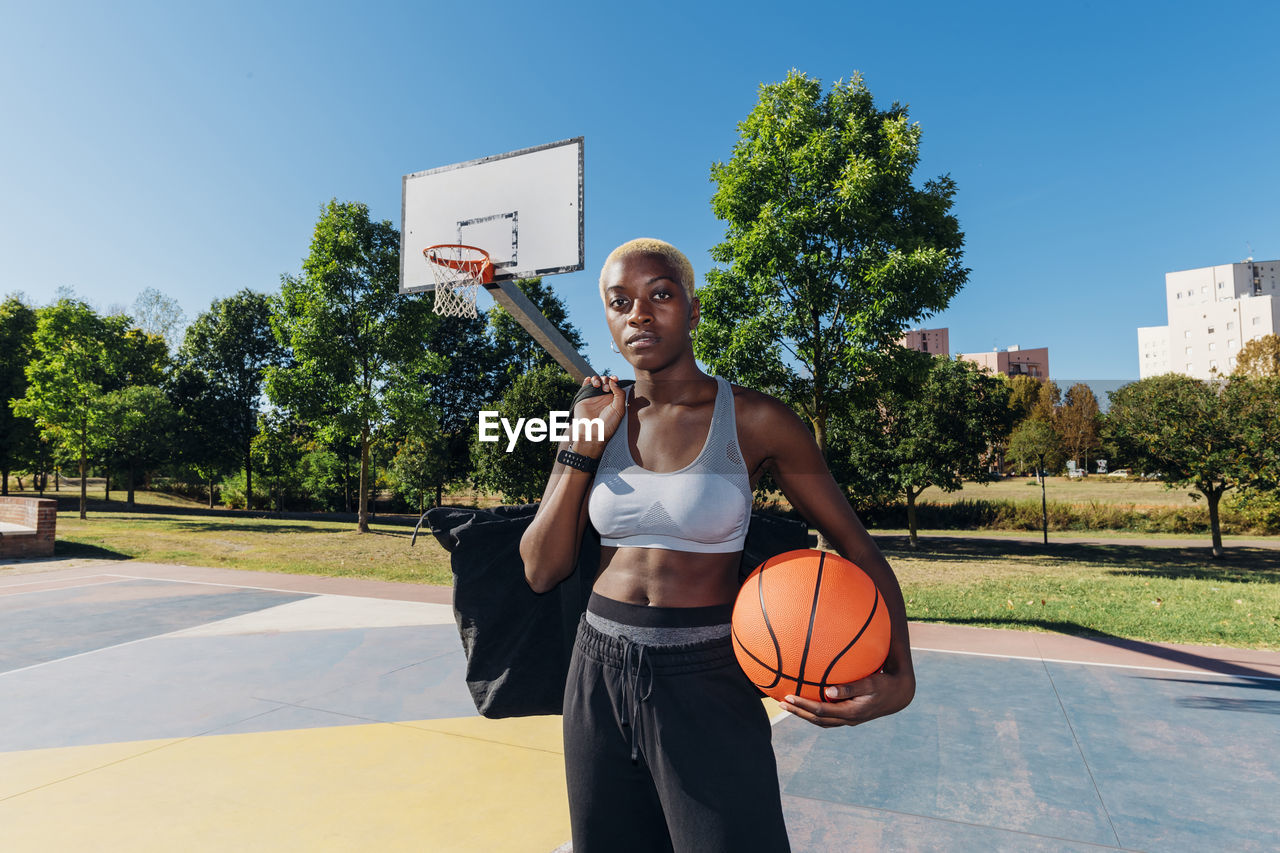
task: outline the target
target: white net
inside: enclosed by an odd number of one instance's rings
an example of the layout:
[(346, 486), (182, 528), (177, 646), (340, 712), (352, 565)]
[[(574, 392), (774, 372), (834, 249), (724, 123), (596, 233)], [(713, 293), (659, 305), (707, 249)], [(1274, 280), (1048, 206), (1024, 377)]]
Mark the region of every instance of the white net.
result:
[(485, 267), (488, 263), (488, 255), (480, 249), (462, 245), (442, 245), (423, 250), (436, 281), (434, 309), (437, 314), (453, 317), (477, 317), (476, 297), (483, 280)]

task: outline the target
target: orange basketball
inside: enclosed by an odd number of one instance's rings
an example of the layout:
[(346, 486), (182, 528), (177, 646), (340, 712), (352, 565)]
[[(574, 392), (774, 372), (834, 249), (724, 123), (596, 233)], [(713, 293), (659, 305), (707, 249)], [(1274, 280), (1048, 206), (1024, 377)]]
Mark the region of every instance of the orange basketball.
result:
[(753, 571), (742, 585), (732, 613), (732, 637), (735, 654), (746, 675), (769, 696), (779, 700), (789, 694), (822, 701), (826, 687), (855, 681), (879, 670), (886, 660), (890, 642), (890, 621), (885, 602), (871, 578), (855, 564), (835, 554), (803, 548), (774, 556)]

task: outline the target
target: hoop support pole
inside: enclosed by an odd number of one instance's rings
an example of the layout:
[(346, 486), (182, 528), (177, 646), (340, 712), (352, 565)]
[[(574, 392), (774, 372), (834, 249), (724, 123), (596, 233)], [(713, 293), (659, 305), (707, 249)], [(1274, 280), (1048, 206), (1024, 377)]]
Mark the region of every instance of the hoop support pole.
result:
[(555, 360), (576, 382), (581, 383), (586, 377), (596, 374), (587, 361), (537, 308), (513, 281), (503, 280), (483, 285), (497, 302), (514, 317), (517, 321)]

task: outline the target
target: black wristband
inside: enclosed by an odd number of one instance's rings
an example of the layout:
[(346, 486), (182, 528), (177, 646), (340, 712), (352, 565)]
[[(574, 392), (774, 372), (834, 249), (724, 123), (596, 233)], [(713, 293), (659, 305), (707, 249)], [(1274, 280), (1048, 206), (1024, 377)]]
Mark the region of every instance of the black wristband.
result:
[(557, 456), (557, 461), (569, 467), (589, 473), (594, 473), (597, 469), (599, 465), (599, 460), (565, 449), (561, 449)]

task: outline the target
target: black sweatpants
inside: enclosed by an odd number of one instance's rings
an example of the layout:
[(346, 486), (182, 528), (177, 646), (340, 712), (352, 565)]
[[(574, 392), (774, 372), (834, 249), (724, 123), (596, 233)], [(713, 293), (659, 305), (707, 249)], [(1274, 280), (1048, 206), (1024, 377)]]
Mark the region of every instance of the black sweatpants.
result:
[(789, 850), (771, 741), (771, 727), (757, 691), (738, 667), (728, 638), (681, 646), (646, 646), (601, 633), (583, 620), (579, 627), (563, 704), (564, 743), (574, 853), (607, 853), (675, 851), (682, 853), (776, 853)]

